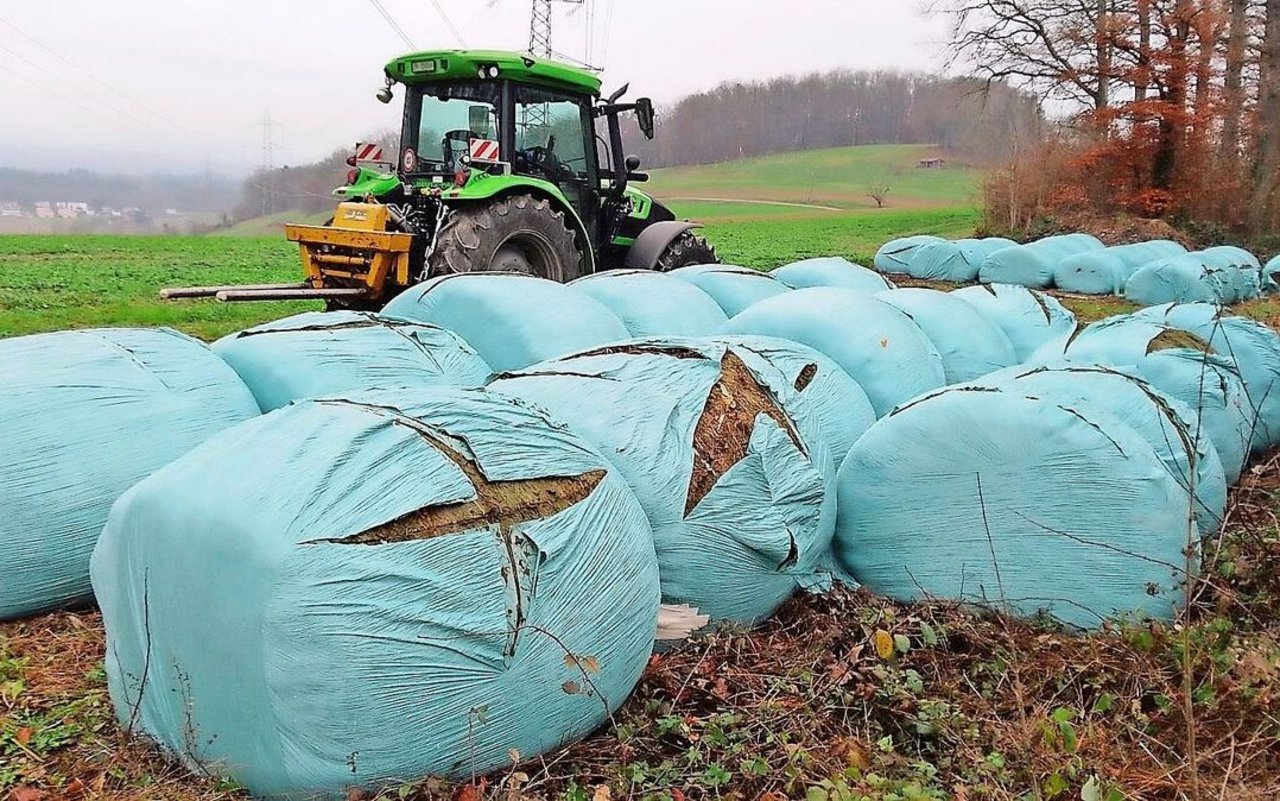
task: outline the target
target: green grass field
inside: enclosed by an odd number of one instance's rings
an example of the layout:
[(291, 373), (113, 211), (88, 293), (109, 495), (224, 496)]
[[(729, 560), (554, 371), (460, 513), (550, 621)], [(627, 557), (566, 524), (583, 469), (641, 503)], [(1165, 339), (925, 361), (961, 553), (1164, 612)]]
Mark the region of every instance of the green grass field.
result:
[[(703, 222), (723, 261), (765, 270), (811, 256), (838, 255), (867, 264), (884, 241), (907, 234), (928, 233), (957, 237), (971, 234), (979, 218), (972, 198), (980, 176), (968, 169), (916, 170), (915, 161), (933, 150), (923, 146), (868, 146), (782, 155), (727, 164), (655, 171), (649, 188), (661, 198), (716, 198), (712, 200), (671, 200), (679, 215)], [(29, 235), (0, 236), (0, 336), (93, 326), (171, 326), (206, 339), (302, 310), (319, 308), (319, 303), (221, 304), (210, 300), (167, 302), (159, 300), (158, 291), (166, 286), (259, 283), (296, 280), (300, 269), (296, 249), (280, 231), (285, 221), (320, 222), (327, 214), (283, 213), (247, 221), (208, 237), (49, 236)], [(878, 210), (864, 192), (876, 181), (892, 186), (888, 207)]]

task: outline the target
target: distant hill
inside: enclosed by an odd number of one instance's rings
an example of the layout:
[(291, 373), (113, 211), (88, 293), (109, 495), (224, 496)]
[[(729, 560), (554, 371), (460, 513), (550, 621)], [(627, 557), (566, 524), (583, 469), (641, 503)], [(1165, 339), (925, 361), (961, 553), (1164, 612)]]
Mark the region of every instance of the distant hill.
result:
[[(982, 170), (946, 160), (946, 152), (929, 145), (868, 145), (781, 154), (701, 166), (665, 168), (651, 171), (651, 181), (640, 187), (669, 204), (680, 216), (707, 222), (722, 222), (793, 217), (814, 218), (876, 208), (871, 189), (888, 187), (884, 208), (899, 210), (967, 208), (976, 204), (976, 191), (983, 175)], [(319, 224), (331, 216), (335, 199), (322, 211), (298, 209), (250, 218), (217, 231), (216, 235), (243, 236), (279, 236), (287, 222)], [(945, 160), (940, 169), (921, 169), (919, 161), (940, 156)]]
[(241, 182), (214, 175), (195, 174), (171, 175), (106, 174), (83, 169), (54, 172), (0, 167), (0, 203), (17, 203), (29, 212), (40, 201), (83, 203), (92, 208), (139, 209), (150, 215), (161, 215), (170, 209), (185, 213), (221, 214), (230, 210), (240, 193)]
[[(736, 216), (781, 215), (796, 207), (733, 201), (765, 201), (826, 207), (839, 210), (877, 207), (871, 190), (888, 188), (884, 203), (887, 208), (928, 208), (973, 205), (983, 171), (946, 160), (947, 152), (928, 145), (869, 145), (788, 153), (714, 164), (653, 170), (645, 189), (690, 216), (708, 205), (716, 217), (729, 210)], [(921, 169), (921, 159), (943, 158), (939, 169)]]

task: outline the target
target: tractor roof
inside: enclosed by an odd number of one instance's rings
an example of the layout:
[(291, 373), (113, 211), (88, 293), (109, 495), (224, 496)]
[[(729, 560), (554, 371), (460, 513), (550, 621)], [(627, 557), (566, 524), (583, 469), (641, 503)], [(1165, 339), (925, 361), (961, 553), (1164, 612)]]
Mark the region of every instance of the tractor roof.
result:
[(572, 65), (533, 57), (527, 54), (503, 51), (459, 50), (437, 50), (412, 53), (397, 57), (386, 65), (386, 72), (394, 80), (408, 84), (476, 79), (481, 70), (497, 66), (499, 77), (582, 94), (599, 95), (601, 82), (595, 73)]

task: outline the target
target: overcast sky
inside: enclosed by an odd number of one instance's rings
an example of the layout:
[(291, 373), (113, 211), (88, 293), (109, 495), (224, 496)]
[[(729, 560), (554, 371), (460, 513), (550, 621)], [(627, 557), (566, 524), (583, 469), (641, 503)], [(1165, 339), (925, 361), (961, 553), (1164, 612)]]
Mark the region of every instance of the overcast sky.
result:
[[(0, 3), (0, 166), (115, 168), (130, 171), (199, 171), (207, 163), (218, 173), (234, 173), (261, 163), (265, 116), (271, 115), (275, 164), (311, 161), (373, 129), (398, 127), (398, 111), (373, 100), (386, 60), (411, 49), (368, 0), (48, 0), (42, 2)], [(733, 79), (751, 79), (844, 67), (915, 70), (936, 68), (946, 31), (941, 22), (924, 18), (913, 0), (594, 0), (593, 12), (557, 2), (554, 47), (559, 52), (603, 66), (606, 90), (630, 80), (633, 97), (646, 93), (660, 103)], [(527, 45), (530, 0), (379, 0), (417, 49), (461, 46), (523, 50)], [(437, 3), (457, 29), (461, 43), (436, 9)]]

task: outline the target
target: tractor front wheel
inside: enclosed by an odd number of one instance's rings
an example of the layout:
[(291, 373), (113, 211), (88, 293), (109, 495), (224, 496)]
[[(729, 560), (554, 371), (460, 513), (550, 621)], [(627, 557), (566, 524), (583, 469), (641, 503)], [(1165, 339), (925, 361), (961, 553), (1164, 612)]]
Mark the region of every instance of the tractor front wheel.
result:
[(581, 276), (583, 258), (574, 231), (569, 228), (563, 211), (553, 208), (549, 200), (525, 194), (504, 196), (484, 203), (458, 205), (452, 211), (437, 235), (435, 248), (428, 261), (430, 277), (472, 272), (513, 272), (533, 275), (564, 283)]
[(718, 263), (719, 261), (714, 248), (704, 238), (696, 236), (691, 232), (686, 231), (671, 242), (659, 258), (654, 267), (656, 271), (665, 272), (687, 266)]

